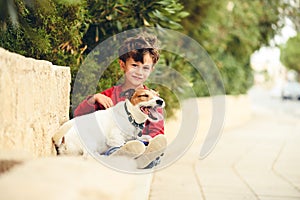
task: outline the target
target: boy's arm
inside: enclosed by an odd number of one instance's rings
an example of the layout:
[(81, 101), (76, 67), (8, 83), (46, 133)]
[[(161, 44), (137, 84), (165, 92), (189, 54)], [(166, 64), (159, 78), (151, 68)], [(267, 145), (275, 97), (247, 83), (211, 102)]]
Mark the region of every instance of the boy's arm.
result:
[(78, 105), (78, 106), (74, 111), (74, 117), (75, 117), (91, 113), (95, 111), (100, 110), (103, 106), (100, 104), (96, 102), (92, 103), (90, 102), (93, 97), (93, 95), (92, 95), (90, 96), (89, 96)]
[[(106, 108), (94, 99), (94, 95), (90, 95), (84, 100), (80, 103), (74, 111), (74, 117), (75, 117), (87, 114), (94, 112), (98, 110), (103, 110)], [(111, 98), (112, 95), (113, 87), (112, 87), (100, 93), (102, 94), (110, 98)]]

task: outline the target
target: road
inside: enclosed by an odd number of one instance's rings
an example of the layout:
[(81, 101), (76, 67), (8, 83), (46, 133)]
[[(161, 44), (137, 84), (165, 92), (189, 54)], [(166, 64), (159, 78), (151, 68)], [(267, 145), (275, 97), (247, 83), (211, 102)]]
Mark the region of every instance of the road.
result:
[(200, 160), (198, 144), (192, 146), (188, 152), (178, 161), (171, 166), (154, 174), (149, 196), (150, 200), (175, 200), (179, 199), (194, 200), (260, 200), (293, 200), (300, 199), (300, 101), (283, 101), (271, 97), (268, 92), (260, 88), (254, 88), (248, 92), (252, 103), (252, 118), (246, 123), (240, 126), (225, 131), (213, 151), (207, 158)]
[(300, 101), (294, 100), (283, 100), (279, 97), (272, 97), (271, 92), (267, 90), (263, 89), (259, 87), (255, 87), (249, 91), (249, 96), (252, 102), (254, 111), (262, 112), (265, 111), (273, 114), (282, 115), (289, 115), (287, 116), (298, 118), (300, 121)]

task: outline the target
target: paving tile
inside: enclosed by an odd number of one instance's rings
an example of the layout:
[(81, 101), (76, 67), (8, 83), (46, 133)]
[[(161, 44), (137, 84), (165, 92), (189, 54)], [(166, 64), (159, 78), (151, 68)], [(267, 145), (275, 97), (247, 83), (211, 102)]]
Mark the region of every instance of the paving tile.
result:
[(214, 193), (205, 193), (205, 199), (208, 200), (256, 200), (258, 199), (254, 196), (250, 194), (244, 194), (238, 193), (240, 194), (236, 193), (232, 194), (224, 193), (226, 194), (221, 193), (217, 193), (213, 192)]
[(259, 196), (259, 199), (262, 200), (299, 200), (299, 197), (285, 196)]
[(150, 193), (149, 200), (180, 200), (184, 199), (193, 200), (203, 200), (202, 195), (193, 169), (193, 165), (177, 163), (176, 164), (165, 169), (154, 173), (153, 176), (153, 181), (151, 187)]
[(287, 182), (283, 180), (271, 171), (258, 171), (252, 170), (254, 171), (244, 170), (239, 170), (239, 172), (242, 177), (249, 186), (257, 195), (262, 196), (289, 196), (298, 197), (300, 200), (300, 191), (296, 189), (291, 185)]
[[(202, 160), (197, 159), (195, 155), (200, 153), (200, 147), (192, 146), (187, 154), (187, 158), (181, 160), (170, 167), (165, 171), (155, 173), (150, 195), (150, 200), (180, 199), (231, 200), (290, 200), (300, 199), (300, 130), (299, 119), (283, 116), (276, 115), (272, 110), (266, 113), (255, 113), (253, 119), (242, 125), (233, 129), (226, 130), (209, 156)], [(198, 140), (197, 145), (202, 144)]]

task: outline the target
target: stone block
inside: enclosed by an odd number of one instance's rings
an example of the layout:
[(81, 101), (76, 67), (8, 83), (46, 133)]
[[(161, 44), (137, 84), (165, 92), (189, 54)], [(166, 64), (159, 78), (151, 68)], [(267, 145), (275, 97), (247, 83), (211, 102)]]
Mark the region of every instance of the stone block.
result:
[(71, 75), (69, 67), (55, 66), (51, 62), (29, 58), (10, 52), (0, 48), (0, 111), (0, 151), (16, 151), (25, 152), (34, 156), (43, 156), (54, 155), (55, 151), (52, 144), (51, 138), (54, 133), (62, 123), (68, 120), (69, 116), (69, 98)]

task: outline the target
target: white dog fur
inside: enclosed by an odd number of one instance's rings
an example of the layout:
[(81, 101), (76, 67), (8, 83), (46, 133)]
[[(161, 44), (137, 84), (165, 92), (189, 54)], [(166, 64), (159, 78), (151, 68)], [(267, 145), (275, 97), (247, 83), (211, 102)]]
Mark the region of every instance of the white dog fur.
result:
[[(86, 155), (87, 151), (93, 154), (99, 155), (107, 151), (111, 147), (119, 147), (130, 140), (137, 139), (138, 135), (142, 130), (138, 127), (133, 125), (133, 123), (129, 121), (129, 117), (125, 109), (125, 105), (136, 125), (137, 124), (143, 124), (147, 119), (154, 122), (158, 121), (162, 119), (162, 115), (156, 111), (158, 107), (164, 108), (165, 102), (159, 97), (155, 91), (143, 89), (137, 89), (129, 100), (127, 99), (106, 110), (101, 110), (85, 115), (73, 118), (62, 125), (52, 139), (57, 149), (59, 154), (80, 155)], [(151, 137), (144, 134), (141, 139), (150, 139)]]

